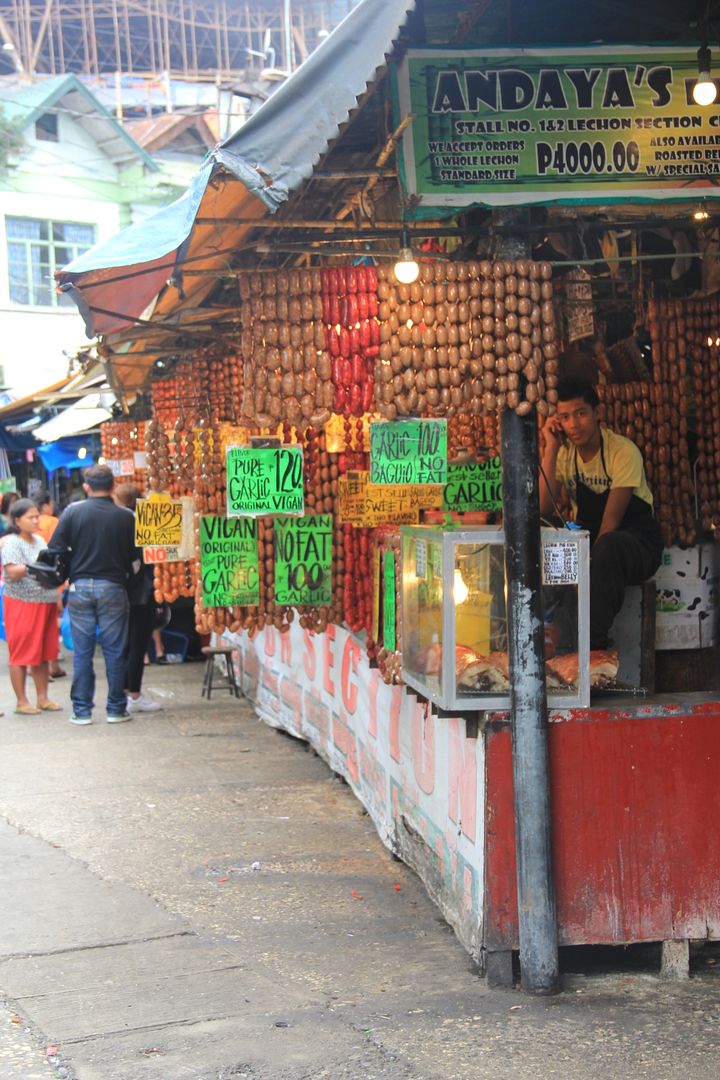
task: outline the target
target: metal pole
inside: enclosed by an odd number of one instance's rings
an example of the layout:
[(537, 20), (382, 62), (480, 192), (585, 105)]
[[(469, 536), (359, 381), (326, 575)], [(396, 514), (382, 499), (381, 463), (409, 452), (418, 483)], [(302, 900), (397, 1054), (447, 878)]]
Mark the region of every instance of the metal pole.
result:
[(292, 25), (292, 19), (291, 0), (284, 0), (284, 10), (283, 14), (285, 45), (285, 54), (286, 66), (288, 75), (292, 74), (294, 67), (294, 55)]
[(522, 989), (533, 994), (553, 994), (559, 991), (558, 949), (554, 890), (552, 874), (547, 735), (547, 707), (544, 656), (544, 631), (541, 586), (541, 552), (539, 498), (539, 468), (536, 415), (521, 417), (511, 410), (502, 412), (500, 426), (502, 457), (504, 532), (513, 749), (514, 798), (520, 957)]

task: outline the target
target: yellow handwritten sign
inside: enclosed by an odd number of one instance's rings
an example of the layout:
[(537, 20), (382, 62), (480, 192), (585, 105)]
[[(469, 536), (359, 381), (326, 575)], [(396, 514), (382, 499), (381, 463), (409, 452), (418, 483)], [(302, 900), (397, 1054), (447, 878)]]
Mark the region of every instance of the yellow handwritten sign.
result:
[(178, 546), (182, 543), (183, 533), (183, 501), (164, 493), (153, 493), (146, 499), (137, 500), (136, 513), (135, 543), (140, 547), (151, 546)]
[(192, 497), (184, 496), (174, 500), (182, 505), (182, 528), (180, 544), (148, 545), (143, 545), (143, 559), (146, 564), (157, 564), (165, 562), (178, 562), (191, 560), (195, 557), (194, 534), (194, 501)]
[(339, 518), (341, 522), (357, 526), (374, 527), (383, 523), (404, 524), (418, 524), (420, 510), (442, 507), (443, 485), (374, 485), (369, 483), (369, 473), (365, 471), (349, 472), (338, 480), (339, 504)]

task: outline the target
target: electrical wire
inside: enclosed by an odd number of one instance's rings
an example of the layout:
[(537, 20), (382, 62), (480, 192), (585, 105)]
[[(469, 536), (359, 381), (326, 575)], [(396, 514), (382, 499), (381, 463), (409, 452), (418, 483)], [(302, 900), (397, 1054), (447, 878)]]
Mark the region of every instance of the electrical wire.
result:
[[(558, 519), (560, 520), (563, 528), (571, 529), (571, 526), (561, 511), (555, 498), (546, 473), (543, 466), (542, 461), (539, 461), (539, 470), (545, 482), (546, 488), (551, 500)], [(550, 524), (547, 520), (545, 524)]]

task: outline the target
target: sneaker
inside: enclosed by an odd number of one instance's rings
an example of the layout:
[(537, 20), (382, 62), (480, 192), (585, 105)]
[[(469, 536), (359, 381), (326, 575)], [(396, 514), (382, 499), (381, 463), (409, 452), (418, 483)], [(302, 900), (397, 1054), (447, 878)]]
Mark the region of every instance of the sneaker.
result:
[(127, 711), (123, 714), (107, 714), (106, 719), (107, 723), (121, 723), (127, 721), (131, 719), (131, 717)]
[(152, 712), (160, 710), (160, 704), (141, 694), (138, 698), (127, 697), (127, 711), (129, 714), (146, 712)]
[(83, 726), (92, 724), (92, 718), (89, 716), (79, 716), (73, 713), (69, 718), (70, 723), (79, 726)]

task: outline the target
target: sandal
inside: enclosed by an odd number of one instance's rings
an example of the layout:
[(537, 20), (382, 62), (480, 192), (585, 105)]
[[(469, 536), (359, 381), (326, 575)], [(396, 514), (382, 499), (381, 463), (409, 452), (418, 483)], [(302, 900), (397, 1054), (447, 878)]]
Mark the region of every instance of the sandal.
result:
[(68, 672), (61, 668), (56, 671), (49, 674), (49, 679), (52, 681), (59, 678), (66, 677)]
[(36, 715), (40, 713), (40, 709), (30, 704), (16, 707), (14, 711), (16, 714), (25, 715)]
[(38, 707), (40, 711), (49, 711), (53, 712), (58, 711), (62, 711), (63, 707), (59, 704), (52, 701), (48, 701), (44, 704), (39, 706)]

